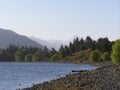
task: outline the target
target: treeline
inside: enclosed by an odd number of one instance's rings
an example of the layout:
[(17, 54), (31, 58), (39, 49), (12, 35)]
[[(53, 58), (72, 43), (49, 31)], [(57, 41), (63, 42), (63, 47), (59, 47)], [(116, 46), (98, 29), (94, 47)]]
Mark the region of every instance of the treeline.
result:
[[(0, 61), (10, 61), (25, 62), (23, 61), (27, 62), (44, 61), (58, 61), (66, 57), (67, 56), (72, 56), (73, 54), (73, 53), (86, 50), (89, 49), (93, 50), (92, 51), (90, 55), (90, 60), (92, 61), (99, 60), (97, 61), (105, 60), (110, 58), (110, 55), (112, 50), (112, 44), (113, 46), (114, 42), (110, 41), (109, 40), (106, 36), (105, 38), (100, 38), (97, 40), (96, 41), (94, 40), (89, 36), (88, 35), (85, 39), (81, 38), (80, 39), (77, 37), (72, 41), (74, 42), (70, 42), (68, 46), (67, 45), (63, 46), (62, 44), (59, 50), (60, 51), (57, 51), (53, 48), (50, 50), (46, 47), (43, 49), (36, 47), (28, 47), (20, 46), (10, 45), (5, 49), (0, 49)], [(109, 55), (109, 58), (106, 57), (108, 57)]]
[(4, 62), (7, 61), (15, 61), (19, 62), (30, 61), (38, 61), (45, 60), (49, 59), (52, 55), (56, 53), (57, 51), (53, 48), (50, 50), (46, 47), (43, 49), (36, 47), (28, 47), (20, 46), (10, 45), (5, 49), (0, 49), (0, 61)]
[(109, 39), (107, 37), (103, 38), (99, 38), (97, 41), (93, 40), (92, 39), (90, 36), (87, 36), (85, 40), (82, 38), (80, 40), (77, 36), (73, 41), (74, 42), (70, 42), (68, 46), (66, 45), (64, 46), (62, 45), (57, 53), (54, 54), (51, 58), (51, 60), (55, 61), (58, 60), (62, 59), (67, 56), (71, 56), (72, 54), (76, 52), (85, 50), (90, 49), (92, 49), (94, 51), (98, 50), (96, 51), (103, 53), (105, 52), (110, 53), (112, 48), (112, 46), (114, 42), (109, 41)]

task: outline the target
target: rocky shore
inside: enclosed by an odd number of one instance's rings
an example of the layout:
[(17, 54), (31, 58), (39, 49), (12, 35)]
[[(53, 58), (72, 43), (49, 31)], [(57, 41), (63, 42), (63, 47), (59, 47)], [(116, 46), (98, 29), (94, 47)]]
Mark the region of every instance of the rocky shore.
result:
[(66, 77), (62, 77), (62, 78), (55, 80), (50, 81), (52, 82), (45, 82), (41, 84), (35, 85), (32, 86), (34, 87), (23, 89), (21, 90), (120, 90), (120, 65), (111, 65), (109, 66), (105, 66), (101, 68), (99, 68), (95, 70), (88, 71), (84, 71), (72, 74), (73, 75), (67, 75)]

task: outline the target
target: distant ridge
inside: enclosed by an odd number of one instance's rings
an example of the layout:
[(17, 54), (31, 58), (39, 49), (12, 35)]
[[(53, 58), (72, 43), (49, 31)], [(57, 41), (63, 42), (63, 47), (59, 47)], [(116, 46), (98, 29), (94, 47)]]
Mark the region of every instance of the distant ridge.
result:
[(31, 36), (30, 39), (31, 39), (42, 45), (47, 46), (48, 49), (54, 48), (55, 49), (58, 51), (61, 45), (68, 45), (69, 43), (69, 41), (55, 40), (47, 40), (41, 39)]
[(31, 47), (29, 46), (34, 47), (38, 47), (42, 49), (45, 47), (32, 40), (25, 36), (21, 35), (18, 34), (11, 30), (4, 29), (0, 28), (0, 48), (4, 48), (3, 49), (7, 47), (11, 44), (14, 45), (24, 46)]

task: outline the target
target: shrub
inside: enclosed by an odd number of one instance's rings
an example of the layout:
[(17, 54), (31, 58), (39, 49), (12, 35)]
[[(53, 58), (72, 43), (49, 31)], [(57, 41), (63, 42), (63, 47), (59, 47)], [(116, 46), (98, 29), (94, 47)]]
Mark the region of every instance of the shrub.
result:
[(110, 56), (109, 52), (104, 52), (102, 56), (102, 60), (105, 61), (106, 61), (110, 60)]
[(90, 61), (95, 61), (96, 62), (100, 61), (100, 52), (97, 50), (93, 51), (92, 50), (89, 57), (90, 59)]
[(111, 53), (112, 62), (115, 64), (120, 64), (120, 39), (118, 40), (116, 40), (112, 47), (112, 55)]
[(35, 52), (32, 56), (32, 61), (34, 62), (41, 61), (43, 58), (43, 53), (42, 52), (38, 50), (38, 51)]
[(54, 54), (51, 58), (51, 61), (56, 61), (60, 59), (61, 59), (61, 54), (59, 53)]
[(23, 62), (24, 60), (25, 55), (25, 51), (23, 50), (17, 50), (15, 53), (15, 58), (16, 62)]
[(25, 57), (25, 62), (31, 62), (32, 60), (32, 54), (27, 54)]

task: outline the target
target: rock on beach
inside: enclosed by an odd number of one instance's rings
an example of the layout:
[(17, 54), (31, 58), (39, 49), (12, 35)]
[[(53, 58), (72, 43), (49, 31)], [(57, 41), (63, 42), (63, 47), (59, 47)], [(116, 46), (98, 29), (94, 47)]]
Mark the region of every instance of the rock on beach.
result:
[(107, 66), (94, 70), (87, 71), (81, 72), (76, 73), (72, 75), (68, 75), (65, 77), (59, 78), (61, 79), (54, 80), (50, 82), (45, 82), (41, 84), (35, 85), (33, 87), (24, 89), (22, 90), (120, 90), (120, 65), (110, 65), (112, 66)]

